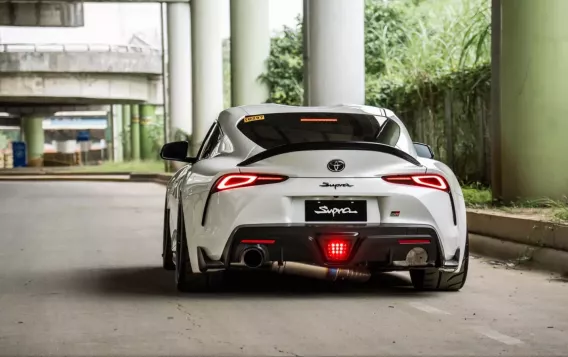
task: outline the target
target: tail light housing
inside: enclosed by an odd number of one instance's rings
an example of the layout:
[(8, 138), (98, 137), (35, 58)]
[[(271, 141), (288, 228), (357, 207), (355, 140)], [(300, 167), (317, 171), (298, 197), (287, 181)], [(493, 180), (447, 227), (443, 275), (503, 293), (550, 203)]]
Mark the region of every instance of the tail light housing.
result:
[(276, 175), (254, 174), (228, 174), (219, 178), (216, 182), (212, 190), (212, 193), (234, 189), (268, 184), (283, 182), (289, 178), (286, 176)]
[(352, 245), (352, 241), (345, 239), (329, 239), (324, 242), (324, 251), (326, 260), (336, 262), (345, 261), (349, 258), (351, 251)]
[(399, 175), (383, 176), (382, 179), (390, 183), (408, 185), (429, 188), (440, 190), (445, 192), (449, 192), (450, 190), (448, 183), (445, 178), (440, 175), (432, 174), (416, 174), (414, 175)]

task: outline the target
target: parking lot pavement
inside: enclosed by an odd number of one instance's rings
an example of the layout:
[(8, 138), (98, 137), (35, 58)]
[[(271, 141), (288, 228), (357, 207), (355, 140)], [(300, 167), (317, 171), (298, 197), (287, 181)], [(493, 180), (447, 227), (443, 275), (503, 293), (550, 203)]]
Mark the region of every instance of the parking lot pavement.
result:
[(514, 270), (480, 258), (473, 258), (466, 287), (458, 293), (420, 293), (413, 290), (405, 274), (384, 274), (365, 285), (333, 285), (296, 278), (266, 274), (252, 274), (237, 277), (222, 294), (180, 294), (174, 289), (172, 273), (161, 270), (161, 233), (164, 187), (147, 183), (25, 182), (0, 182), (0, 356), (54, 355), (173, 356), (189, 355), (298, 356), (366, 355), (489, 356), (567, 355), (568, 349), (568, 284), (561, 278), (545, 273)]

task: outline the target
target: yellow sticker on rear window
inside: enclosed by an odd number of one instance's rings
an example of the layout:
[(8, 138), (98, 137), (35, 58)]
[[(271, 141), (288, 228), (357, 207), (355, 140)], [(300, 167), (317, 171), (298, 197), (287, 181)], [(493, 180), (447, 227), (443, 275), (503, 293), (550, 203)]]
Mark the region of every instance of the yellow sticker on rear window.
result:
[(265, 119), (264, 115), (260, 115), (256, 116), (252, 116), (246, 117), (244, 118), (244, 122), (246, 123), (254, 121), (264, 120)]

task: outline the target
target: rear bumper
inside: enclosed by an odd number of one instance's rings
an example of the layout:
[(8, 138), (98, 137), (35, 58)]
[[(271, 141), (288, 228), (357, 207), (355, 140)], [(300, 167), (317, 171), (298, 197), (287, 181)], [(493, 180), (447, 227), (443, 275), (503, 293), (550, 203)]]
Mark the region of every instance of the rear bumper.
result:
[[(408, 225), (390, 224), (368, 225), (360, 224), (348, 225), (344, 224), (332, 225), (302, 224), (291, 224), (287, 225), (245, 225), (237, 227), (232, 233), (224, 249), (220, 260), (216, 261), (209, 258), (204, 247), (197, 247), (198, 266), (201, 272), (213, 269), (227, 269), (240, 263), (242, 252), (248, 247), (261, 245), (266, 254), (267, 261), (291, 261), (333, 267), (348, 267), (367, 266), (371, 271), (400, 270), (406, 270), (410, 268), (403, 264), (409, 251), (416, 247), (420, 247), (427, 251), (428, 256), (427, 263), (422, 267), (456, 268), (459, 255), (459, 250), (455, 258), (449, 261), (445, 261), (443, 247), (437, 234), (433, 227), (424, 225)], [(353, 247), (349, 259), (339, 264), (326, 261), (323, 251), (323, 238), (339, 235), (351, 238), (353, 243)]]

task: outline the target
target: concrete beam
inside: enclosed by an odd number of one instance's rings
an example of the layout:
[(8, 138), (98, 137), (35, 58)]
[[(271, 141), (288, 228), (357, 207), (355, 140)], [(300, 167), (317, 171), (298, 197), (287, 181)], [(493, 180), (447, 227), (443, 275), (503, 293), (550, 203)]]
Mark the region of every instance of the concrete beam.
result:
[(12, 50), (8, 48), (4, 48), (0, 43), (0, 73), (19, 73), (23, 72), (42, 73), (52, 73), (56, 72), (90, 74), (95, 73), (145, 75), (161, 75), (162, 71), (161, 55), (159, 51), (139, 52), (110, 52), (95, 51), (73, 52), (35, 52), (31, 49), (19, 52), (2, 52)]
[(0, 102), (0, 113), (4, 112), (18, 117), (23, 116), (43, 116), (47, 117), (59, 112), (84, 111), (102, 111), (106, 110), (106, 106), (96, 105), (42, 105), (38, 104), (34, 105), (30, 105), (14, 103), (14, 105), (7, 105)]
[(23, 1), (11, 1), (9, 2), (0, 2), (0, 26), (17, 26), (60, 27), (80, 27), (84, 26), (84, 15), (83, 2), (77, 1), (57, 1), (49, 2), (43, 1), (39, 2)]
[(0, 102), (6, 103), (22, 103), (47, 104), (52, 103), (63, 104), (97, 104), (136, 103), (147, 102), (153, 104), (162, 104), (161, 81), (157, 78), (150, 78), (141, 76), (125, 74), (121, 75), (111, 74), (68, 74), (62, 73), (40, 74), (20, 73), (22, 74), (0, 74)]

